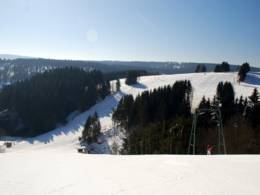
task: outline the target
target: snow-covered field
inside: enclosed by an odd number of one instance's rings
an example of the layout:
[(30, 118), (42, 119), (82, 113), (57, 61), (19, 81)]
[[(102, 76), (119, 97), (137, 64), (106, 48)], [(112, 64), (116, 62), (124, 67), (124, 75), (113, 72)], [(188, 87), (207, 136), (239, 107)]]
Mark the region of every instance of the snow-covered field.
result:
[(141, 156), (92, 155), (77, 154), (78, 139), (88, 116), (96, 111), (100, 117), (103, 135), (103, 144), (92, 145), (94, 153), (111, 153), (110, 148), (113, 143), (122, 144), (122, 134), (114, 132), (111, 119), (112, 111), (116, 106), (121, 97), (126, 94), (136, 95), (145, 90), (150, 90), (165, 85), (172, 84), (177, 80), (187, 79), (191, 81), (194, 90), (192, 106), (196, 108), (203, 95), (212, 99), (219, 81), (228, 81), (232, 82), (237, 96), (249, 96), (256, 86), (260, 91), (259, 79), (259, 73), (251, 73), (244, 83), (236, 83), (236, 73), (193, 73), (191, 74), (165, 75), (141, 77), (138, 85), (128, 87), (121, 79), (121, 92), (112, 95), (97, 104), (87, 111), (78, 115), (67, 124), (48, 133), (27, 140), (16, 139), (15, 144), (11, 149), (6, 149), (6, 153), (0, 153), (0, 194), (260, 194), (260, 188), (258, 184), (260, 179), (260, 156), (177, 156), (171, 155), (151, 156), (147, 155)]
[(76, 195), (80, 194), (99, 195), (134, 195), (138, 194), (157, 195), (173, 194), (184, 195), (234, 195), (259, 195), (260, 189), (259, 183), (260, 163), (260, 156), (189, 156), (159, 155), (130, 156), (108, 155), (87, 155), (68, 152), (52, 152), (47, 151), (29, 151), (22, 153), (6, 153), (1, 155), (0, 160), (0, 194), (4, 195), (9, 194), (29, 195), (50, 194), (71, 194)]

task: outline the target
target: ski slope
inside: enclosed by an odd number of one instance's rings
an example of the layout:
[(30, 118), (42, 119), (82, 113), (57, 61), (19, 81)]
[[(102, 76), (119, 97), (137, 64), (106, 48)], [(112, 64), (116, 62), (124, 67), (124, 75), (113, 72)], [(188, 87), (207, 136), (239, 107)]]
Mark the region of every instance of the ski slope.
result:
[(80, 195), (78, 194), (101, 195), (149, 195), (153, 194), (158, 195), (172, 194), (185, 195), (228, 195), (232, 194), (241, 195), (259, 195), (260, 191), (259, 181), (260, 165), (260, 156), (186, 156), (164, 155), (125, 156), (115, 155), (90, 155), (67, 152), (27, 151), (29, 152), (16, 154), (10, 153), (1, 154), (0, 159), (0, 194), (6, 195), (13, 194), (26, 195), (57, 194)]
[(217, 85), (220, 81), (228, 81), (232, 83), (237, 97), (251, 95), (254, 87), (260, 89), (258, 73), (250, 73), (245, 82), (240, 84), (236, 82), (236, 73), (192, 73), (190, 74), (162, 75), (141, 77), (138, 84), (133, 86), (127, 86), (121, 79), (121, 91), (109, 96), (88, 110), (72, 118), (65, 126), (59, 127), (45, 134), (29, 139), (21, 139), (15, 138), (15, 145), (4, 153), (0, 153), (0, 194), (260, 194), (260, 186), (258, 185), (260, 177), (260, 156), (186, 156), (164, 155), (127, 156), (105, 155), (92, 155), (80, 154), (75, 151), (79, 145), (78, 138), (80, 136), (87, 117), (96, 111), (100, 119), (102, 131), (101, 144), (92, 144), (92, 153), (111, 154), (111, 144), (116, 143), (121, 147), (123, 134), (114, 130), (111, 118), (113, 110), (124, 95), (131, 94), (135, 96), (143, 91), (152, 89), (171, 84), (178, 80), (189, 79), (193, 87), (193, 98), (192, 107), (196, 108), (203, 95), (210, 98), (214, 96)]
[(78, 115), (65, 125), (47, 133), (30, 139), (22, 140), (17, 140), (16, 145), (10, 152), (15, 152), (30, 149), (36, 150), (40, 149), (57, 150), (71, 150), (75, 151), (78, 146), (78, 138), (83, 130), (83, 126), (88, 116), (94, 114), (94, 111), (98, 113), (100, 120), (103, 134), (102, 138), (103, 142), (102, 144), (94, 144), (93, 149), (93, 153), (111, 153), (110, 148), (113, 142), (116, 142), (120, 147), (122, 144), (122, 139), (123, 135), (119, 133), (115, 133), (112, 124), (111, 118), (113, 109), (116, 108), (119, 101), (124, 95), (129, 94), (136, 96), (146, 90), (151, 90), (162, 86), (174, 84), (175, 81), (185, 79), (190, 80), (193, 88), (193, 94), (192, 109), (196, 108), (204, 95), (212, 99), (215, 94), (217, 85), (220, 81), (228, 81), (232, 83), (235, 91), (235, 95), (238, 97), (242, 95), (245, 96), (250, 96), (255, 86), (260, 90), (260, 86), (257, 82), (260, 78), (255, 79), (255, 75), (260, 75), (257, 73), (252, 73), (247, 79), (245, 83), (236, 83), (236, 73), (191, 73), (189, 74), (163, 75), (149, 76), (140, 77), (139, 83), (133, 86), (124, 85), (124, 79), (121, 80), (121, 92), (108, 96), (102, 101), (98, 103), (90, 109)]

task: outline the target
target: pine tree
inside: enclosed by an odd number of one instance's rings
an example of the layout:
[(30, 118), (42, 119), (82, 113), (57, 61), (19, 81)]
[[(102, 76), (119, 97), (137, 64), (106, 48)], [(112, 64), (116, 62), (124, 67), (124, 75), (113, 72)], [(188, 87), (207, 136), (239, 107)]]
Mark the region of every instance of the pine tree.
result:
[(244, 109), (244, 101), (243, 96), (240, 96), (238, 103), (238, 111), (241, 115), (243, 113)]
[(230, 66), (228, 62), (222, 62), (221, 66), (222, 72), (229, 72), (230, 70)]
[(251, 96), (249, 96), (249, 98), (253, 103), (257, 103), (259, 100), (259, 93), (257, 89), (258, 88), (254, 88), (253, 92)]
[(84, 127), (82, 134), (82, 139), (85, 141), (91, 142), (92, 141), (91, 136), (92, 138), (91, 126), (91, 122), (92, 118), (90, 115), (87, 119), (85, 124)]
[(128, 86), (129, 85), (137, 84), (137, 79), (138, 75), (137, 71), (128, 71), (127, 76), (125, 82)]
[(225, 82), (223, 85), (223, 82), (219, 82), (218, 87), (217, 85), (216, 95), (218, 99), (222, 106), (221, 110), (222, 110), (223, 119), (225, 120), (226, 118), (230, 117), (234, 109), (235, 93), (232, 84), (229, 82)]
[(116, 91), (120, 91), (121, 84), (120, 83), (119, 79), (117, 79), (116, 84)]
[(250, 67), (249, 63), (245, 62), (247, 63), (243, 63), (240, 68), (238, 73), (238, 77), (239, 81), (244, 81), (245, 78), (248, 71), (249, 72), (250, 71)]
[(97, 114), (96, 111), (92, 118), (93, 132), (93, 138), (96, 142), (98, 137), (101, 133), (101, 125)]
[(207, 102), (205, 97), (204, 95), (199, 105), (199, 108), (207, 108)]
[(89, 143), (94, 142), (92, 141), (97, 141), (97, 139), (100, 134), (101, 128), (100, 121), (99, 121), (97, 113), (95, 112), (96, 113), (92, 116), (89, 116), (85, 124), (84, 129), (82, 133), (82, 138), (83, 140), (88, 142)]
[(221, 72), (220, 67), (220, 65), (216, 65), (214, 71), (215, 72)]
[(259, 103), (255, 103), (253, 107), (252, 112), (251, 119), (253, 128), (257, 129), (258, 132), (256, 133), (259, 133), (260, 127), (260, 121), (259, 123), (260, 119), (260, 103), (258, 102)]
[(206, 70), (207, 70), (205, 65), (203, 64), (198, 64), (195, 70), (195, 72), (206, 72)]
[(215, 66), (214, 72), (229, 72), (230, 70), (230, 66), (228, 62), (222, 62), (222, 64), (218, 65)]
[(218, 100), (221, 100), (223, 91), (223, 86), (224, 86), (223, 82), (219, 82), (217, 86), (216, 96)]

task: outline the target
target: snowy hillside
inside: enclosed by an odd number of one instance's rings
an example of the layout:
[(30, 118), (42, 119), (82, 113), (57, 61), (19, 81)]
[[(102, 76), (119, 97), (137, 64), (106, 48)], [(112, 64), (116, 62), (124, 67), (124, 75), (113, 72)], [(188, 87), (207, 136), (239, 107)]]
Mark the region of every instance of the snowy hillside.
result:
[(245, 78), (245, 83), (246, 83), (252, 86), (259, 87), (260, 85), (260, 72), (250, 72), (246, 75), (248, 76)]
[(113, 129), (111, 117), (113, 108), (115, 108), (117, 104), (123, 95), (128, 94), (136, 95), (146, 90), (150, 90), (162, 86), (172, 84), (176, 81), (179, 80), (187, 79), (191, 81), (193, 88), (193, 98), (192, 107), (196, 108), (204, 95), (207, 97), (211, 98), (215, 95), (217, 84), (221, 81), (228, 81), (232, 83), (237, 97), (242, 96), (250, 96), (255, 86), (256, 87), (260, 88), (258, 84), (259, 80), (258, 73), (250, 73), (245, 83), (236, 83), (236, 73), (193, 73), (189, 74), (163, 75), (140, 77), (139, 84), (132, 86), (124, 85), (124, 80), (121, 80), (121, 92), (109, 96), (94, 106), (89, 110), (80, 114), (73, 119), (66, 125), (47, 133), (28, 140), (19, 141), (16, 145), (10, 152), (31, 149), (47, 149), (56, 150), (61, 149), (74, 151), (77, 147), (78, 139), (81, 133), (84, 124), (88, 116), (93, 114), (96, 110), (99, 116), (103, 134), (104, 132), (103, 143), (95, 147), (95, 153), (110, 153), (109, 147), (115, 141), (120, 143), (121, 135), (114, 132)]
[(92, 153), (111, 153), (110, 148), (114, 142), (121, 146), (123, 135), (113, 129), (111, 117), (113, 111), (122, 96), (126, 94), (136, 95), (145, 90), (150, 90), (165, 85), (172, 84), (177, 80), (189, 79), (194, 89), (192, 107), (196, 108), (203, 95), (212, 98), (216, 91), (217, 84), (221, 81), (228, 81), (232, 83), (237, 97), (241, 95), (248, 96), (252, 93), (254, 86), (260, 89), (259, 80), (259, 73), (250, 73), (245, 82), (240, 84), (236, 82), (236, 73), (193, 73), (191, 74), (164, 75), (140, 77), (139, 84), (127, 87), (121, 79), (121, 92), (111, 95), (91, 108), (91, 109), (72, 118), (68, 124), (45, 134), (30, 139), (22, 140), (16, 139), (15, 145), (10, 149), (6, 149), (6, 153), (0, 154), (0, 194), (126, 194), (260, 194), (260, 189), (258, 185), (260, 169), (260, 156), (173, 156), (148, 156), (120, 156), (98, 155), (86, 155), (77, 153), (78, 140), (87, 117), (96, 111), (99, 116), (103, 133), (102, 138), (102, 144), (92, 145)]

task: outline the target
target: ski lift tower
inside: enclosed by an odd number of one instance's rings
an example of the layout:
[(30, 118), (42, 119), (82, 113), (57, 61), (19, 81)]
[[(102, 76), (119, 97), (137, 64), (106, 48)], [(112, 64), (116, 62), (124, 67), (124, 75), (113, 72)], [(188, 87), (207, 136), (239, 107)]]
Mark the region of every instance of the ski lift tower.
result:
[(188, 150), (188, 154), (196, 154), (196, 139), (197, 125), (198, 117), (206, 113), (210, 113), (211, 116), (217, 127), (217, 143), (218, 153), (221, 154), (226, 154), (226, 150), (225, 139), (223, 129), (222, 118), (220, 109), (221, 105), (221, 104), (216, 105), (218, 106), (212, 106), (209, 108), (200, 108), (196, 109), (194, 114), (193, 115), (193, 119), (191, 132), (189, 142)]

